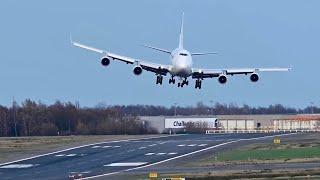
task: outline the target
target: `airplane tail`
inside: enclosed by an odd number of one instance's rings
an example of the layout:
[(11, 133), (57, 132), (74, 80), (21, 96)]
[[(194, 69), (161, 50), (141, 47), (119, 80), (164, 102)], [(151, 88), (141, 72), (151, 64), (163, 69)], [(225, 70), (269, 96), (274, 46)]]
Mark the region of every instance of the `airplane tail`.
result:
[(184, 29), (183, 31), (184, 25), (184, 13), (182, 14), (181, 25), (180, 29), (179, 42), (179, 48), (183, 48), (183, 39), (184, 39), (183, 35)]

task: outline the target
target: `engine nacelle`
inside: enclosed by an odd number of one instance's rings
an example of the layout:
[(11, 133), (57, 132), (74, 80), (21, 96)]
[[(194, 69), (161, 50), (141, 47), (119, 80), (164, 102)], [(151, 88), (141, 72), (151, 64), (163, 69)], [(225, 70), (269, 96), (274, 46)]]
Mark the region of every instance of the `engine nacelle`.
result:
[(103, 57), (101, 60), (101, 64), (104, 66), (108, 66), (110, 63), (110, 59), (107, 57)]
[(220, 75), (218, 78), (219, 83), (224, 84), (227, 82), (227, 77), (224, 75)]
[(253, 82), (257, 82), (259, 79), (259, 75), (255, 73), (254, 73), (250, 75), (250, 80)]
[(141, 74), (143, 70), (141, 66), (135, 66), (133, 69), (134, 74), (137, 75), (141, 75)]

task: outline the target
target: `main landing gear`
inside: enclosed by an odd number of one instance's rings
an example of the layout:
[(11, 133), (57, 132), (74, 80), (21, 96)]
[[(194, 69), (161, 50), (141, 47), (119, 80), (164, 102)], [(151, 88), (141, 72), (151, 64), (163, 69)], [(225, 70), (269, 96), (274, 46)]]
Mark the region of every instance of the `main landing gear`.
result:
[(163, 77), (164, 76), (158, 75), (157, 74), (156, 84), (158, 84), (162, 85)]
[(186, 77), (183, 81), (178, 83), (178, 87), (184, 87), (182, 86), (187, 85), (188, 87), (189, 81), (187, 81)]
[(202, 81), (199, 79), (197, 79), (195, 85), (196, 90), (197, 88), (200, 89), (201, 89), (201, 87)]

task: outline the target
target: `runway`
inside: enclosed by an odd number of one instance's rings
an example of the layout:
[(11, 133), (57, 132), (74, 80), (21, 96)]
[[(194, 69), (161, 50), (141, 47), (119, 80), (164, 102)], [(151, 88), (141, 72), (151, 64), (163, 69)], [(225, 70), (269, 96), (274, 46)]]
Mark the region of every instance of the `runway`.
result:
[[(85, 179), (104, 178), (110, 177), (115, 178), (122, 173), (140, 171), (151, 166), (154, 170), (158, 165), (176, 161), (190, 161), (196, 154), (207, 152), (213, 149), (225, 146), (229, 146), (238, 142), (273, 138), (275, 134), (217, 134), (213, 135), (178, 135), (153, 138), (136, 139), (119, 141), (113, 141), (71, 148), (66, 150), (50, 153), (40, 156), (32, 157), (28, 159), (0, 164), (0, 179), (66, 179), (73, 174), (82, 174)], [(290, 134), (277, 134), (281, 136), (286, 136)]]

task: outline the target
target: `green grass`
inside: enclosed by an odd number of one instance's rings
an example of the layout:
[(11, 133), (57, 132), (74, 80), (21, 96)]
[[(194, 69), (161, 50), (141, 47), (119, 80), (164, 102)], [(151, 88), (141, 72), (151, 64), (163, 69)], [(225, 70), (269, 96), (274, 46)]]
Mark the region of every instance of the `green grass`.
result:
[(270, 149), (250, 149), (236, 150), (224, 153), (221, 154), (217, 156), (216, 161), (240, 161), (261, 160), (269, 160), (292, 159), (309, 158), (313, 158), (320, 157), (320, 146), (315, 146), (317, 147), (296, 147), (281, 149), (282, 148), (276, 149), (278, 148)]

